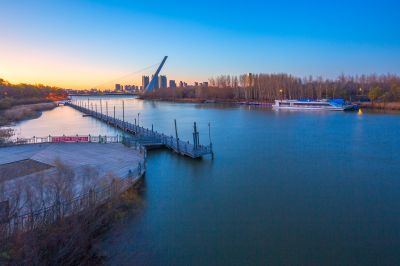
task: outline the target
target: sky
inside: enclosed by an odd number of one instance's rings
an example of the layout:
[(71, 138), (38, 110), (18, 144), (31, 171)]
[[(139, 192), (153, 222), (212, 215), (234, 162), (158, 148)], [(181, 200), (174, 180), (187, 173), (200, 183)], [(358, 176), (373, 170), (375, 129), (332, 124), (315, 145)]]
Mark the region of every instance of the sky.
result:
[(168, 79), (184, 80), (190, 83), (206, 81), (211, 77), (221, 74), (236, 75), (249, 72), (260, 73), (287, 73), (301, 77), (311, 75), (334, 79), (341, 74), (400, 74), (400, 23), (399, 19), (400, 1), (353, 1), (290, 1), (286, 0), (264, 1), (259, 0), (229, 1), (206, 0), (198, 1), (138, 1), (118, 0), (114, 1), (14, 0), (0, 0), (0, 77), (14, 83), (39, 83), (67, 88), (84, 89), (95, 87), (112, 87), (115, 82), (140, 85), (141, 75), (151, 75), (164, 56), (169, 57), (161, 73), (167, 75)]

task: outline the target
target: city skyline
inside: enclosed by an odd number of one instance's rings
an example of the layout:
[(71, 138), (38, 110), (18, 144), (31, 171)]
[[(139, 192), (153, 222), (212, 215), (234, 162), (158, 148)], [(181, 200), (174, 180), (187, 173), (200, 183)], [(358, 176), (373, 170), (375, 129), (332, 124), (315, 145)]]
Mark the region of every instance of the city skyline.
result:
[[(183, 6), (177, 2), (167, 3), (160, 1), (151, 2), (121, 1), (82, 1), (73, 3), (65, 1), (1, 1), (0, 6), (4, 14), (0, 17), (2, 41), (0, 45), (0, 77), (14, 83), (40, 83), (74, 89), (89, 89), (119, 77), (159, 63), (164, 55), (170, 55), (169, 59), (160, 75), (165, 75), (178, 82), (182, 80), (190, 83), (207, 80), (211, 77), (222, 74), (236, 75), (249, 72), (286, 73), (301, 77), (311, 75), (334, 79), (342, 73), (350, 75), (400, 73), (400, 38), (397, 32), (396, 12), (400, 4), (390, 1), (362, 1), (338, 2), (326, 4), (315, 1), (303, 2), (265, 3), (253, 0), (246, 3), (249, 12), (242, 12), (242, 4), (223, 1), (213, 3), (206, 1), (198, 5), (190, 4)], [(125, 84), (140, 84), (142, 75), (152, 76), (154, 69), (150, 68), (132, 76)], [(14, 17), (24, 17), (23, 21)]]

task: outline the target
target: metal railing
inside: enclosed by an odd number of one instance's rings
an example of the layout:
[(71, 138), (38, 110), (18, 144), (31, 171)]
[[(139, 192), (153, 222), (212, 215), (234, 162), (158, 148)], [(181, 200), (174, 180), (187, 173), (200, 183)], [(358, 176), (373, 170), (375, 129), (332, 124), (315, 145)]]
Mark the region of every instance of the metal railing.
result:
[(140, 139), (136, 139), (131, 137), (127, 137), (122, 135), (90, 135), (68, 135), (56, 136), (36, 137), (36, 136), (29, 138), (18, 138), (12, 139), (7, 142), (0, 144), (0, 146), (26, 145), (31, 144), (41, 144), (50, 143), (54, 144), (63, 143), (100, 143), (104, 144), (109, 143), (118, 143), (127, 144), (128, 140), (130, 142), (130, 146), (133, 146), (143, 154), (146, 150), (145, 146), (140, 143)]
[(90, 135), (61, 135), (53, 136), (49, 135), (44, 137), (40, 137), (34, 136), (30, 138), (18, 138), (12, 139), (7, 142), (3, 143), (4, 146), (9, 145), (31, 144), (54, 143), (75, 143), (79, 142), (88, 143), (121, 143), (124, 136), (118, 135), (106, 136), (108, 135), (94, 135), (88, 134)]
[[(71, 200), (58, 203), (32, 212), (28, 212), (21, 214), (16, 213), (7, 219), (7, 223), (0, 223), (0, 239), (9, 237), (18, 232), (26, 232), (37, 228), (42, 225), (53, 223), (61, 219), (70, 215), (76, 214), (89, 208), (95, 208), (104, 203), (108, 200), (125, 191), (138, 181), (145, 172), (146, 166), (147, 150), (143, 145), (133, 139), (118, 135), (114, 136), (96, 135), (52, 136), (50, 135), (46, 137), (18, 138), (6, 143), (7, 146), (50, 143), (56, 144), (59, 143), (74, 143), (78, 142), (91, 143), (120, 143), (133, 148), (143, 155), (143, 160), (141, 160), (133, 171), (129, 171), (126, 176), (112, 180), (111, 184), (92, 189), (85, 193), (77, 196)], [(69, 140), (64, 142), (59, 139), (54, 142), (55, 139), (60, 137)], [(77, 141), (72, 141), (75, 137)]]
[(134, 135), (151, 138), (154, 143), (160, 143), (173, 150), (176, 152), (195, 158), (197, 158), (207, 154), (213, 154), (212, 145), (205, 146), (199, 144), (196, 146), (188, 142), (182, 141), (171, 136), (168, 136), (162, 133), (145, 128), (135, 124), (133, 124), (115, 117), (108, 116), (100, 112), (94, 111), (73, 103), (67, 103), (67, 105), (72, 107), (82, 112), (98, 119), (124, 131), (126, 131), (134, 134)]
[(96, 188), (91, 189), (87, 192), (67, 201), (57, 203), (42, 209), (22, 214), (15, 214), (9, 218), (7, 222), (0, 225), (0, 238), (7, 238), (18, 232), (25, 232), (36, 229), (43, 225), (51, 224), (58, 221), (63, 218), (79, 213), (83, 211), (95, 208), (103, 204), (127, 190), (135, 184), (145, 172), (146, 168), (145, 159), (138, 164), (134, 171), (129, 171), (125, 177), (113, 179), (110, 184)]

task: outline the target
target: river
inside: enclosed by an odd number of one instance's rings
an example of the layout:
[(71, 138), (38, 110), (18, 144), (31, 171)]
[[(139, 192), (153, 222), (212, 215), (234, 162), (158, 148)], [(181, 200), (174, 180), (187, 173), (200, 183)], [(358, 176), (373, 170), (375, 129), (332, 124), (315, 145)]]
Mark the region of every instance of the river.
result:
[[(396, 114), (343, 112), (296, 112), (274, 111), (267, 108), (216, 104), (190, 104), (144, 101), (126, 97), (103, 97), (102, 102), (103, 113), (107, 102), (110, 115), (116, 105), (116, 115), (122, 117), (121, 104), (124, 99), (126, 120), (132, 121), (139, 116), (139, 124), (171, 135), (175, 135), (173, 119), (177, 119), (179, 138), (192, 141), (193, 121), (197, 122), (200, 133), (200, 142), (207, 145), (210, 141), (207, 123), (211, 124), (211, 139), (215, 153), (214, 161), (209, 156), (199, 161), (182, 157), (165, 150), (149, 152), (148, 165), (143, 191), (140, 195), (141, 207), (112, 228), (103, 238), (101, 246), (106, 254), (110, 265), (295, 265), (351, 265), (400, 265), (400, 116)], [(61, 107), (43, 113), (40, 118), (19, 123), (14, 127), (18, 136), (41, 136), (63, 134), (118, 134), (119, 132), (68, 107)], [(99, 97), (92, 97), (91, 102), (100, 110)], [(74, 97), (83, 101), (88, 98)]]

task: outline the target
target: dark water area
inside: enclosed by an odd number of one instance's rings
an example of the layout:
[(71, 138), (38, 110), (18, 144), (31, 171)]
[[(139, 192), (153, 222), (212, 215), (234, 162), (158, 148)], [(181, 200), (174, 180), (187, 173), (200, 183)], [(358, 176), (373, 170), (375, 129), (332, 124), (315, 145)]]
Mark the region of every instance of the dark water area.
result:
[[(400, 265), (400, 117), (398, 113), (346, 112), (294, 112), (276, 111), (266, 108), (211, 104), (185, 104), (161, 102), (148, 102), (130, 98), (109, 97), (102, 99), (103, 111), (107, 100), (110, 113), (115, 104), (117, 116), (122, 116), (121, 101), (125, 100), (125, 117), (131, 122), (139, 115), (140, 124), (170, 134), (174, 134), (173, 119), (177, 119), (180, 138), (192, 141), (192, 122), (198, 122), (201, 143), (209, 144), (208, 123), (211, 122), (211, 138), (215, 152), (215, 159), (191, 160), (163, 150), (148, 152), (148, 166), (140, 201), (140, 209), (113, 227), (103, 238), (102, 247), (111, 265), (311, 265)], [(20, 123), (15, 128), (20, 136), (59, 134), (118, 134), (119, 132), (68, 107), (61, 107), (45, 113), (40, 118)], [(99, 97), (90, 101), (99, 105)], [(83, 97), (74, 99), (87, 100)]]

